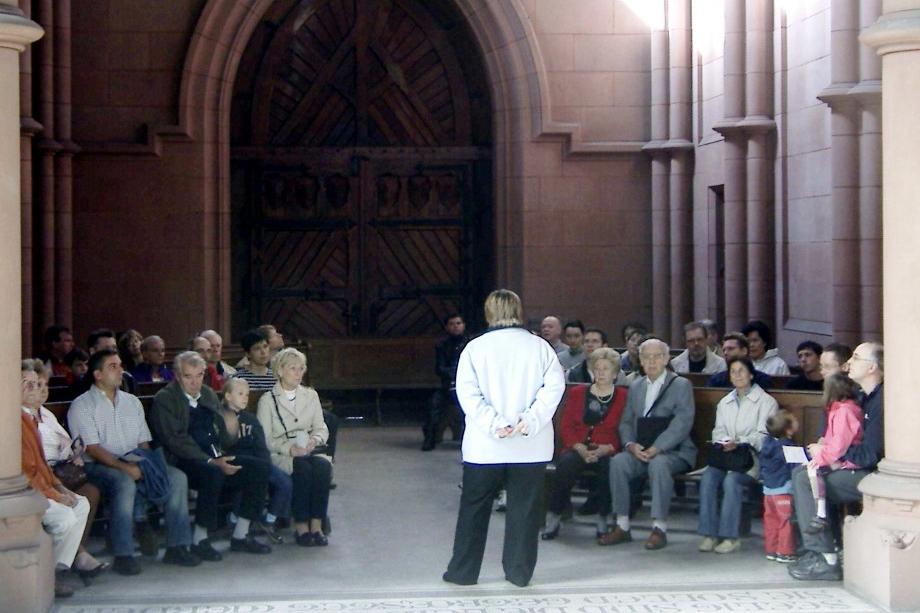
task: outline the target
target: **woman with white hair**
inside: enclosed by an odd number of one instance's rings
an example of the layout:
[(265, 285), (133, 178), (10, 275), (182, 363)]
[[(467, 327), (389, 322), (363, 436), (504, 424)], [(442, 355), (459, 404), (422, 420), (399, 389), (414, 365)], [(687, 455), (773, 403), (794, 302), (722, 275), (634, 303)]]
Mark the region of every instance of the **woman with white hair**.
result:
[(552, 346), (522, 327), (523, 317), (520, 298), (512, 291), (502, 289), (492, 292), (485, 301), (485, 315), (489, 328), (486, 333), (468, 343), (459, 360), (456, 382), (457, 397), (465, 415), (466, 427), (462, 445), (463, 465), (463, 485), (452, 556), (443, 580), (460, 585), (471, 585), (478, 581), (486, 540), (492, 500), (501, 486), (508, 492), (503, 559), (505, 579), (522, 588), (530, 582), (536, 562), (541, 517), (540, 512), (546, 463), (552, 459), (554, 443), (552, 419), (565, 389), (563, 370)]
[(326, 446), (329, 434), (318, 395), (315, 390), (301, 384), (307, 367), (305, 354), (293, 348), (286, 348), (279, 351), (271, 361), (271, 369), (277, 380), (273, 388), (261, 396), (258, 405), (258, 417), (264, 431), (273, 464), (292, 476), (293, 483), (292, 508), (297, 544), (303, 546), (327, 546), (329, 541), (322, 528), (323, 520), (327, 516), (332, 469)]

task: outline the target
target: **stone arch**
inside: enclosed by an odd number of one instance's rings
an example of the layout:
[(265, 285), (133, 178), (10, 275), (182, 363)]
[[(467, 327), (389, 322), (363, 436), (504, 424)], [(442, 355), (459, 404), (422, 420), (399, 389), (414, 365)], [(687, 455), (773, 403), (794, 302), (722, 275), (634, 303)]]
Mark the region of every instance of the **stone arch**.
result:
[[(465, 17), (482, 51), (493, 105), (494, 180), (496, 283), (519, 287), (522, 280), (520, 216), (524, 197), (521, 178), (524, 145), (535, 137), (551, 134), (572, 137), (578, 135), (575, 127), (552, 123), (548, 86), (536, 36), (520, 0), (482, 3), (474, 0), (453, 0)], [(202, 12), (192, 36), (183, 70), (179, 101), (179, 121), (181, 130), (202, 144), (206, 173), (202, 207), (205, 220), (205, 255), (218, 264), (205, 268), (205, 319), (214, 322), (225, 333), (229, 332), (231, 317), (230, 282), (230, 111), (232, 94), (239, 62), (256, 26), (273, 0), (209, 0)]]

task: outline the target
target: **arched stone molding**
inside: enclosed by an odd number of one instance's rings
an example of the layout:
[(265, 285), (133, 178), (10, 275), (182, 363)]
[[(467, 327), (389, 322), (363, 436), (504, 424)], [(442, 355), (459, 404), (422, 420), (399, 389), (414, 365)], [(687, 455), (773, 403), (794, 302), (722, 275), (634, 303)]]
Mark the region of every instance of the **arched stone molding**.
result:
[[(495, 206), (497, 283), (519, 287), (522, 281), (520, 212), (523, 204), (523, 189), (519, 186), (526, 144), (538, 138), (563, 138), (566, 154), (627, 153), (637, 152), (643, 143), (583, 143), (578, 125), (552, 122), (548, 83), (536, 36), (520, 0), (484, 3), (473, 0), (455, 0), (480, 46), (485, 63), (493, 105)], [(203, 10), (191, 39), (185, 62), (179, 98), (179, 126), (151, 132), (148, 147), (160, 147), (160, 134), (170, 139), (184, 136), (202, 144), (207, 166), (203, 210), (206, 219), (204, 240), (206, 261), (211, 262), (204, 271), (206, 321), (213, 322), (226, 334), (230, 325), (230, 112), (233, 88), (240, 60), (255, 28), (270, 5), (272, 0), (210, 0)]]

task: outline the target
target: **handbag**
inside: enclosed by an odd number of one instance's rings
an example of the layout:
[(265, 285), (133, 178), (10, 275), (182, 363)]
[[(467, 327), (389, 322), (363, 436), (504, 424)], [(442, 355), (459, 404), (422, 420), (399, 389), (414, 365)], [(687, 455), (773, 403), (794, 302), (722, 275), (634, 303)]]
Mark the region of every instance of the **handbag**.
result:
[(742, 473), (748, 472), (754, 466), (754, 459), (751, 447), (746, 444), (740, 444), (734, 449), (730, 451), (725, 451), (722, 445), (714, 442), (709, 448), (707, 460), (707, 465), (725, 471), (732, 471)]
[(83, 466), (78, 466), (71, 460), (66, 460), (55, 464), (51, 467), (54, 474), (68, 490), (75, 491), (79, 489), (88, 482), (88, 477)]

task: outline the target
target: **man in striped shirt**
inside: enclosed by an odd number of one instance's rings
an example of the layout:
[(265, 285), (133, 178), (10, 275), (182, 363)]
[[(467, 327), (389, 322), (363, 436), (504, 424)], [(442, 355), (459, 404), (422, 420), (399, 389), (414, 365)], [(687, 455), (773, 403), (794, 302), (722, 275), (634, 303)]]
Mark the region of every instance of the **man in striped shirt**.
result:
[(241, 345), (248, 360), (247, 367), (239, 369), (235, 376), (246, 380), (249, 384), (251, 391), (270, 390), (274, 385), (276, 380), (269, 366), (270, 352), (268, 338), (262, 331), (255, 329), (246, 332), (241, 339)]

